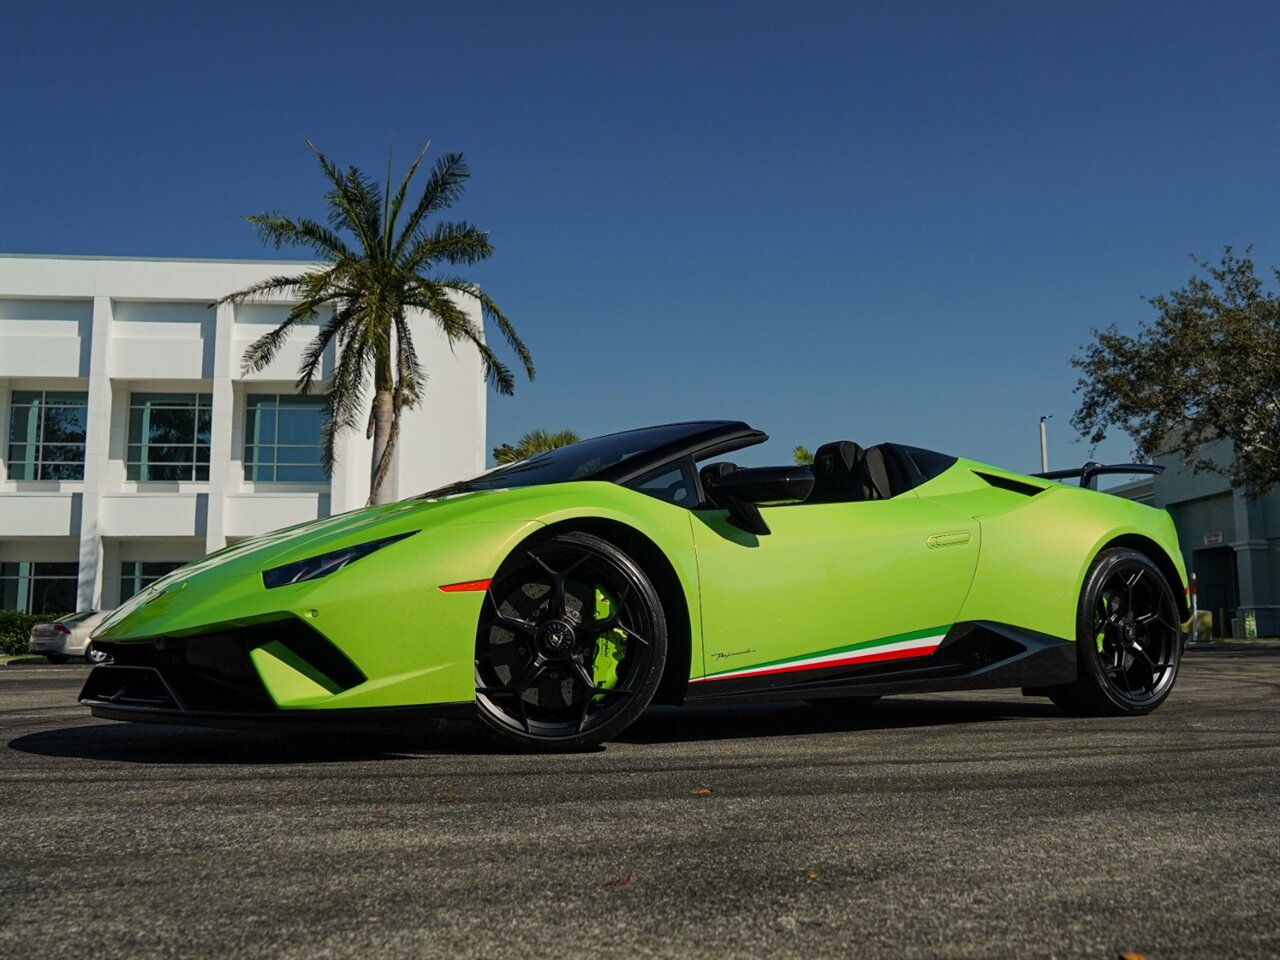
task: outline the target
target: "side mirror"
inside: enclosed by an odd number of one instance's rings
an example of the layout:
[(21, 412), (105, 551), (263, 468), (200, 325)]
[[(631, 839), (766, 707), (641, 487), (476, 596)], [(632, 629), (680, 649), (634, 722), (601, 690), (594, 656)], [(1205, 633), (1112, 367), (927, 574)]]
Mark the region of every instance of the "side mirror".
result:
[(812, 472), (807, 466), (745, 468), (708, 478), (707, 491), (715, 501), (727, 510), (729, 522), (743, 530), (758, 535), (767, 535), (771, 532), (760, 512), (757, 504), (778, 502), (799, 501), (807, 497), (814, 484)]

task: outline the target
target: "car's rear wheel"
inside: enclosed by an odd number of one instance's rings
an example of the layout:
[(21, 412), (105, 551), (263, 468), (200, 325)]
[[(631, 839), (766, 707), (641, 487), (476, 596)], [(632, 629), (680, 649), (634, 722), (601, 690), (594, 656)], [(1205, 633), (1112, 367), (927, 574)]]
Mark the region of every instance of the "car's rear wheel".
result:
[(98, 665), (106, 662), (111, 657), (107, 653), (97, 648), (94, 644), (90, 643), (86, 649), (84, 654), (84, 658), (90, 665)]
[(666, 623), (658, 593), (639, 565), (613, 544), (584, 532), (568, 532), (524, 546), (507, 560), (490, 584), (479, 623), (476, 645), (476, 694), (479, 723), (505, 744), (532, 750), (573, 750), (592, 746), (616, 736), (636, 719), (652, 698), (660, 680), (667, 650)]
[(1146, 555), (1126, 548), (1102, 551), (1086, 576), (1078, 607), (1077, 640), (1078, 676), (1076, 683), (1052, 689), (1049, 694), (1053, 702), (1072, 713), (1092, 715), (1141, 715), (1153, 711), (1167, 698), (1177, 675), (1182, 647), (1176, 601), (1171, 587), (1157, 566)]

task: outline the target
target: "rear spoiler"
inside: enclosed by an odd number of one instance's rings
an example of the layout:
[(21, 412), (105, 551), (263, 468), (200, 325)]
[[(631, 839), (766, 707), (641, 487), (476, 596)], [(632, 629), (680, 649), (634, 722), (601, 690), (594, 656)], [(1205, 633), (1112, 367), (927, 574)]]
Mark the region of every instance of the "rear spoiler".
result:
[(1107, 464), (1091, 461), (1078, 468), (1037, 473), (1030, 476), (1048, 480), (1061, 480), (1080, 477), (1080, 487), (1097, 490), (1097, 476), (1109, 474), (1136, 474), (1161, 475), (1166, 469), (1163, 465), (1151, 464)]

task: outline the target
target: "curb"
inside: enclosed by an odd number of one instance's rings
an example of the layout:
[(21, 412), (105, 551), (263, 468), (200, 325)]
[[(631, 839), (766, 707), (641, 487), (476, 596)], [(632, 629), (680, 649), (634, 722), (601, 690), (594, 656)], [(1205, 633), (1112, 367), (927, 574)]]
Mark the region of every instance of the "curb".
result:
[(1229, 650), (1235, 651), (1258, 650), (1280, 650), (1280, 639), (1264, 638), (1263, 639), (1249, 640), (1242, 639), (1238, 640), (1216, 640), (1205, 642), (1188, 642), (1183, 649), (1189, 652), (1203, 652)]
[(0, 667), (34, 665), (49, 665), (45, 657), (41, 655), (25, 654), (17, 655), (4, 655), (0, 656)]

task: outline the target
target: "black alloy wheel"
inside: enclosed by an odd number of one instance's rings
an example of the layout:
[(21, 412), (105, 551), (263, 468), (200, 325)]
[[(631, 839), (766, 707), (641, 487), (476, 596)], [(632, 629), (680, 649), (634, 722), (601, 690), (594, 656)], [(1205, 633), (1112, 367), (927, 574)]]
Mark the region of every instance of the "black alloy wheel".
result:
[(1144, 554), (1126, 549), (1103, 550), (1087, 574), (1078, 607), (1077, 650), (1079, 675), (1076, 683), (1052, 690), (1050, 699), (1071, 713), (1099, 715), (1139, 715), (1151, 712), (1166, 699), (1176, 679), (1182, 646), (1177, 604), (1170, 584), (1155, 564)]
[(504, 564), (489, 586), (478, 628), (475, 660), (478, 718), (485, 729), (504, 743), (524, 749), (549, 751), (583, 749), (614, 737), (633, 722), (650, 702), (661, 678), (667, 650), (666, 624), (658, 594), (641, 568), (615, 545), (587, 533), (570, 532), (522, 546)]

